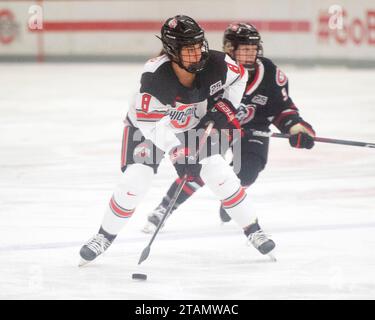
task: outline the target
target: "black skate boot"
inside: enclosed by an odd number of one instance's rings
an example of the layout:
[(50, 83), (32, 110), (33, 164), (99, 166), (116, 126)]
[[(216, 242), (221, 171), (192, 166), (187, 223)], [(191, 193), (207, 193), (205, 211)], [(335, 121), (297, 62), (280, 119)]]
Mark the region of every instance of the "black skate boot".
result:
[(267, 255), (272, 259), (270, 260), (277, 261), (271, 252), (275, 247), (275, 242), (271, 239), (269, 239), (262, 229), (260, 227), (258, 223), (258, 221), (256, 221), (256, 222), (250, 225), (244, 232), (245, 234), (248, 238), (248, 240), (260, 253), (264, 255)]
[[(142, 230), (145, 233), (154, 233), (166, 212), (166, 208), (161, 204), (159, 204), (148, 216), (146, 224)], [(166, 219), (161, 227), (162, 229), (164, 225)]]
[(116, 236), (111, 235), (106, 232), (101, 228), (98, 234), (97, 234), (86, 243), (82, 247), (80, 251), (81, 260), (78, 266), (82, 266), (92, 261), (97, 257), (107, 250), (112, 243)]
[(222, 206), (220, 206), (219, 212), (220, 218), (223, 224), (224, 223), (231, 221), (231, 218)]

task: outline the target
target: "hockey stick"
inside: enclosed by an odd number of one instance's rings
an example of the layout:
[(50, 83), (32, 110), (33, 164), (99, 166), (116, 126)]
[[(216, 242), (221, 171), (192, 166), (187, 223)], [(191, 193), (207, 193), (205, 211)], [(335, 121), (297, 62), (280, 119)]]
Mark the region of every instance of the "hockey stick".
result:
[[(151, 246), (164, 222), (169, 215), (176, 201), (184, 186), (187, 181), (187, 176), (185, 173), (185, 175), (175, 191), (175, 192), (168, 205), (165, 213), (158, 225), (158, 226), (150, 240), (147, 246), (143, 249), (142, 253), (138, 262), (138, 265), (148, 258), (151, 248)], [(201, 150), (202, 147), (206, 141), (212, 130), (214, 124), (211, 120), (207, 126), (204, 133), (199, 142), (199, 148), (196, 153), (193, 157), (197, 158), (198, 155)]]
[[(319, 142), (337, 144), (355, 146), (364, 147), (375, 148), (375, 144), (373, 143), (360, 142), (356, 141), (344, 140), (327, 138), (319, 137), (314, 137), (314, 141)], [(290, 137), (290, 134), (267, 132), (252, 130), (251, 132), (253, 136), (264, 137), (288, 138)]]

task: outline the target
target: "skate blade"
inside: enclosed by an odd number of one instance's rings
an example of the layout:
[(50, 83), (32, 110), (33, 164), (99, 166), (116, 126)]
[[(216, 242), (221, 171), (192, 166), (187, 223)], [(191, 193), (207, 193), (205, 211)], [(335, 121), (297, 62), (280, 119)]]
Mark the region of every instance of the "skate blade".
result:
[(78, 267), (81, 267), (89, 263), (91, 261), (84, 260), (82, 257), (79, 262)]
[(277, 260), (274, 254), (273, 253), (269, 253), (267, 254), (270, 259), (272, 262), (276, 262)]
[(228, 224), (230, 221), (222, 221), (221, 220), (220, 225), (222, 228), (223, 226)]

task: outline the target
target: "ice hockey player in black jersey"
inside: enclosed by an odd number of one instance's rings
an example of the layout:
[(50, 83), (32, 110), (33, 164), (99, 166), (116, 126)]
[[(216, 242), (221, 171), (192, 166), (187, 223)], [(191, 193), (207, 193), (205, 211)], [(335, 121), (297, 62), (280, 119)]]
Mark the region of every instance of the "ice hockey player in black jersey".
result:
[[(161, 29), (161, 39), (164, 52), (156, 58), (149, 60), (145, 65), (141, 78), (139, 91), (136, 95), (134, 102), (129, 109), (125, 123), (121, 159), (121, 168), (123, 173), (110, 201), (98, 233), (80, 249), (81, 265), (88, 263), (107, 250), (123, 227), (132, 215), (150, 187), (161, 160), (165, 155), (170, 157), (180, 178), (187, 176), (189, 181), (194, 181), (199, 177), (211, 190), (234, 221), (238, 224), (254, 246), (263, 254), (270, 254), (276, 244), (264, 234), (251, 207), (251, 201), (237, 176), (209, 138), (207, 142), (207, 152), (200, 157), (198, 162), (190, 162), (191, 156), (195, 152), (185, 138), (200, 133), (210, 120), (214, 122), (217, 133), (240, 131), (240, 123), (235, 116), (239, 109), (248, 78), (248, 72), (229, 56), (219, 51), (209, 50), (203, 29), (191, 18), (183, 15), (179, 15), (166, 20)], [(222, 138), (227, 139), (224, 133)]]
[[(288, 80), (285, 74), (269, 59), (263, 57), (263, 49), (260, 34), (253, 25), (246, 23), (233, 23), (228, 26), (224, 33), (223, 42), (223, 50), (239, 64), (241, 64), (248, 70), (249, 78), (240, 106), (236, 115), (246, 133), (241, 140), (241, 154), (233, 153), (233, 160), (234, 170), (237, 174), (243, 187), (247, 187), (254, 183), (260, 173), (265, 167), (268, 156), (269, 138), (251, 136), (251, 130), (269, 131), (270, 124), (275, 125), (281, 132), (292, 134), (289, 140), (291, 147), (311, 149), (314, 145), (314, 139), (315, 133), (311, 125), (302, 119), (297, 108), (288, 94)], [(177, 179), (171, 186), (159, 205), (149, 214), (148, 219), (143, 231), (147, 233), (155, 230), (164, 214), (170, 198), (181, 179)], [(174, 209), (191, 197), (196, 190), (205, 184), (202, 179), (198, 178), (185, 185), (175, 204)], [(226, 222), (232, 220), (222, 205), (219, 210), (221, 221)]]

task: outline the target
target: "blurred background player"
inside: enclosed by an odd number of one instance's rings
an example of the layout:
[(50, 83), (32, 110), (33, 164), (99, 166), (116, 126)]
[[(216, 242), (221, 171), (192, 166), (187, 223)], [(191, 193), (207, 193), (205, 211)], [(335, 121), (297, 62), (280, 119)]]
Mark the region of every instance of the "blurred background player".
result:
[(236, 116), (247, 82), (247, 72), (227, 55), (221, 52), (210, 50), (202, 29), (192, 18), (182, 15), (178, 15), (167, 20), (161, 28), (161, 38), (164, 54), (145, 63), (140, 89), (136, 96), (134, 105), (129, 109), (125, 123), (122, 151), (122, 168), (123, 174), (120, 182), (113, 194), (98, 233), (80, 249), (81, 265), (88, 263), (104, 252), (112, 243), (147, 192), (164, 154), (170, 155), (180, 179), (186, 175), (190, 181), (195, 181), (199, 175), (220, 201), (227, 212), (240, 227), (253, 245), (263, 254), (269, 254), (276, 244), (264, 234), (254, 213), (249, 209), (251, 202), (245, 190), (231, 168), (220, 154), (213, 151), (207, 152), (207, 163), (188, 163), (188, 156), (196, 152), (183, 142), (187, 134), (194, 134), (199, 129), (204, 128), (209, 120), (214, 120), (216, 129), (239, 129), (240, 125)]
[[(283, 133), (291, 133), (289, 140), (291, 147), (311, 149), (314, 145), (314, 139), (315, 133), (311, 125), (303, 120), (288, 93), (288, 80), (286, 76), (270, 59), (263, 57), (263, 49), (260, 34), (253, 25), (246, 23), (233, 23), (228, 26), (224, 33), (223, 42), (223, 50), (239, 64), (243, 65), (247, 69), (249, 76), (246, 88), (238, 111), (236, 115), (246, 133), (241, 140), (241, 154), (233, 153), (233, 157), (240, 157), (239, 161), (233, 161), (235, 171), (241, 182), (242, 186), (246, 188), (255, 182), (259, 173), (264, 169), (267, 162), (269, 143), (269, 138), (263, 137), (255, 137), (251, 135), (251, 130), (270, 131), (269, 127), (272, 123)], [(148, 217), (143, 231), (147, 233), (154, 232), (165, 212), (170, 199), (181, 180), (177, 179), (171, 186), (161, 202)], [(192, 196), (197, 189), (205, 184), (199, 177), (193, 181), (187, 183), (178, 198), (172, 211)], [(227, 222), (231, 220), (224, 207), (220, 205), (220, 217), (223, 222)], [(240, 168), (236, 168), (236, 164), (240, 163)]]

